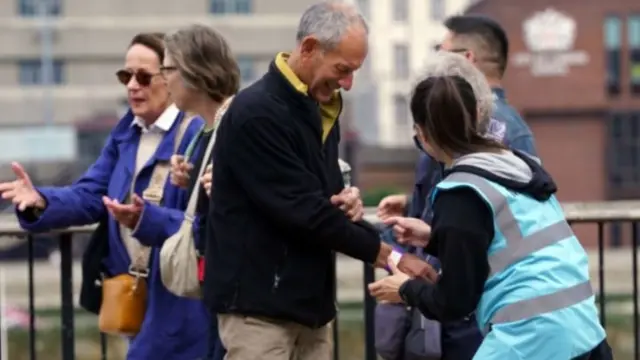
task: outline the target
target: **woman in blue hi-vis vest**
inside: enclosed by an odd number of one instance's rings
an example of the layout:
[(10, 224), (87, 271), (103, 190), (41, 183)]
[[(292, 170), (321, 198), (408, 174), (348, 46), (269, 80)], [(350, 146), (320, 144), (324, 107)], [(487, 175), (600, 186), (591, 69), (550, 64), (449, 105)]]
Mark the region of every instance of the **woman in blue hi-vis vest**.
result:
[(416, 86), (411, 102), (416, 134), (427, 152), (447, 167), (443, 178), (431, 195), (434, 216), (431, 227), (417, 218), (392, 217), (385, 222), (393, 227), (400, 242), (425, 247), (426, 251), (438, 257), (442, 265), (442, 276), (437, 283), (431, 284), (419, 278), (413, 279), (397, 270), (392, 260), (393, 275), (369, 285), (370, 293), (381, 301), (403, 302), (420, 310), (424, 316), (442, 322), (461, 318), (475, 311), (478, 323), (485, 336), (474, 360), (589, 360), (612, 359), (605, 332), (598, 319), (598, 313), (590, 283), (587, 254), (572, 231), (554, 194), (557, 189), (553, 180), (536, 159), (522, 153), (509, 150), (502, 144), (482, 136), (477, 124), (477, 102), (470, 84), (459, 76), (427, 77)]

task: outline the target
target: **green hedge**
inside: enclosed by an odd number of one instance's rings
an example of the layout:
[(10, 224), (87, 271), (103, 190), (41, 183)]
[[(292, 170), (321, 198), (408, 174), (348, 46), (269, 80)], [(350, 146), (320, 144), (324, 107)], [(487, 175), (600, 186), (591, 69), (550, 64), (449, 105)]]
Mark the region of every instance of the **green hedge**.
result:
[(400, 194), (404, 193), (403, 190), (396, 187), (379, 187), (364, 192), (362, 195), (363, 203), (365, 207), (377, 207), (380, 201), (385, 197), (389, 195)]

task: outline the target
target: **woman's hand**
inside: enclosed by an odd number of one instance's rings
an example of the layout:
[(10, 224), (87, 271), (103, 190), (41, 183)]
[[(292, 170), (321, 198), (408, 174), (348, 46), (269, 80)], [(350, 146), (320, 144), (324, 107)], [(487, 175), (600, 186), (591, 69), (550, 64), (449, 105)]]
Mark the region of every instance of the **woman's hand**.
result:
[(185, 160), (184, 156), (180, 155), (172, 155), (170, 162), (171, 166), (170, 176), (170, 180), (172, 184), (181, 188), (189, 188), (189, 173), (194, 166)]
[(109, 212), (117, 222), (132, 230), (137, 226), (145, 204), (143, 199), (136, 194), (132, 194), (131, 204), (122, 204), (116, 199), (111, 199), (105, 196), (103, 198), (103, 203)]
[(388, 263), (393, 275), (384, 278), (368, 285), (368, 288), (371, 295), (381, 302), (394, 303), (402, 303), (403, 301), (399, 293), (399, 289), (406, 281), (410, 280), (409, 275), (402, 273), (398, 268), (393, 261), (389, 260)]
[(385, 225), (392, 226), (398, 242), (402, 244), (425, 248), (427, 246), (431, 233), (431, 227), (422, 220), (416, 218), (395, 216), (387, 218), (384, 222)]
[(47, 205), (45, 200), (35, 188), (29, 176), (21, 165), (14, 161), (11, 165), (13, 171), (16, 177), (16, 180), (10, 182), (0, 183), (0, 193), (3, 199), (11, 201), (18, 209), (20, 211), (24, 211), (28, 208), (36, 208), (41, 210), (45, 209)]
[(407, 204), (407, 196), (403, 194), (396, 195), (391, 195), (387, 196), (381, 200), (378, 206), (377, 211), (377, 216), (383, 221), (384, 221), (391, 217), (398, 216), (402, 216), (405, 211)]
[(203, 187), (208, 197), (211, 193), (212, 179), (212, 164), (208, 164), (206, 168), (204, 173), (200, 180)]

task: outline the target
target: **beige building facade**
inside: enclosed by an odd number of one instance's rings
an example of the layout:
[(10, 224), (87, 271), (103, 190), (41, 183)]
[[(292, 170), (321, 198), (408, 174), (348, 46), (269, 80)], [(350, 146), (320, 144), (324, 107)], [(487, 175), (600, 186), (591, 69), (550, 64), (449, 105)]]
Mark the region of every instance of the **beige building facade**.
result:
[[(125, 88), (117, 82), (114, 73), (123, 66), (123, 57), (129, 41), (137, 33), (143, 31), (168, 31), (193, 23), (207, 24), (215, 27), (229, 40), (239, 60), (244, 82), (249, 83), (263, 74), (275, 53), (291, 48), (294, 44), (296, 27), (301, 13), (314, 0), (202, 0), (186, 1), (164, 0), (48, 0), (53, 13), (44, 23), (35, 13), (38, 0), (0, 1), (0, 126), (36, 126), (48, 119), (44, 114), (48, 104), (53, 114), (52, 119), (55, 124), (70, 124), (98, 113), (109, 113), (122, 106), (126, 93)], [(47, 90), (42, 86), (41, 59), (43, 25), (51, 29), (54, 85)]]

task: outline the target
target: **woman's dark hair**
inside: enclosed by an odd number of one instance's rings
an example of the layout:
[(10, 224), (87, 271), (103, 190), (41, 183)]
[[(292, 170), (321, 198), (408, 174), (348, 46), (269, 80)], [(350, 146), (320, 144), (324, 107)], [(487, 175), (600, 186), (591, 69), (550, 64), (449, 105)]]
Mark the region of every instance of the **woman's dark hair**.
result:
[(463, 155), (476, 152), (506, 149), (501, 143), (486, 137), (480, 132), (478, 124), (478, 104), (471, 85), (460, 76), (437, 76), (424, 79), (415, 87), (411, 100), (410, 106), (414, 122), (422, 131), (428, 140), (448, 154)]
[(135, 45), (141, 45), (146, 47), (150, 49), (156, 53), (158, 57), (161, 65), (163, 63), (165, 51), (165, 47), (164, 40), (165, 34), (160, 32), (147, 32), (143, 33), (140, 33), (134, 36), (129, 44), (129, 48)]

